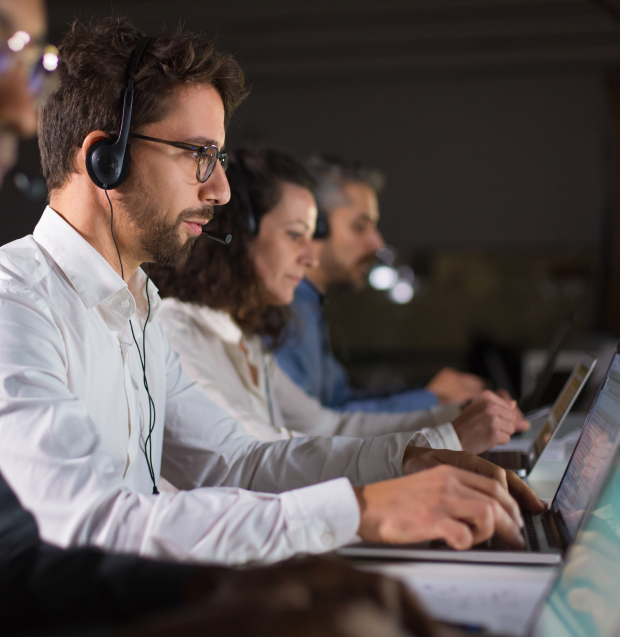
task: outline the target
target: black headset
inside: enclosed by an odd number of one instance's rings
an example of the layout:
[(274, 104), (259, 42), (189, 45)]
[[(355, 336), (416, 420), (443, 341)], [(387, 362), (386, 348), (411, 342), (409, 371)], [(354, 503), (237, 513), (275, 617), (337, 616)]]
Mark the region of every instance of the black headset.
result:
[(237, 174), (237, 187), (241, 200), (243, 219), (243, 225), (245, 230), (251, 239), (255, 238), (258, 235), (260, 222), (252, 202), (248, 184), (249, 172), (241, 154), (238, 152), (231, 156), (231, 163), (235, 165)]
[[(111, 232), (118, 256), (122, 275), (124, 279), (122, 259), (114, 234), (114, 216), (113, 207), (107, 191), (119, 187), (126, 179), (129, 172), (130, 160), (127, 144), (132, 112), (134, 90), (133, 86), (134, 76), (143, 53), (152, 38), (144, 37), (139, 40), (132, 54), (130, 63), (128, 84), (124, 94), (122, 120), (117, 141), (106, 138), (95, 143), (88, 149), (85, 163), (88, 175), (95, 185), (104, 190), (110, 206), (111, 216)], [(133, 339), (137, 349), (143, 374), (143, 381), (149, 404), (149, 429), (143, 451), (153, 485), (153, 494), (159, 494), (156, 482), (152, 458), (152, 436), (156, 420), (155, 405), (150, 393), (146, 373), (146, 328), (150, 317), (151, 307), (148, 289), (149, 275), (145, 287), (148, 306), (148, 312), (142, 332), (143, 353), (140, 349), (130, 319), (129, 323)]]
[(330, 229), (327, 216), (324, 209), (318, 205), (317, 201), (317, 212), (316, 227), (315, 231), (313, 235), (313, 239), (322, 240), (327, 239), (330, 233)]
[(86, 159), (86, 168), (89, 176), (95, 185), (106, 190), (116, 189), (125, 181), (128, 175), (131, 160), (127, 148), (127, 144), (131, 120), (134, 93), (133, 82), (142, 54), (152, 38), (143, 36), (138, 42), (132, 54), (129, 70), (129, 80), (124, 94), (122, 120), (117, 141), (107, 138), (97, 141), (88, 149)]

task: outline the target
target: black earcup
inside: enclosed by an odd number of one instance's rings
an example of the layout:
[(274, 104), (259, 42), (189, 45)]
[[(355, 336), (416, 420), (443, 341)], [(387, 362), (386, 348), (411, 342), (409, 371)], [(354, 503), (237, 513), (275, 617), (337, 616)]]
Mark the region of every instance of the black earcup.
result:
[(322, 240), (329, 238), (329, 226), (327, 218), (323, 210), (319, 209), (317, 215), (315, 232), (312, 238)]
[[(124, 157), (121, 160), (118, 156), (118, 147), (116, 141), (111, 139), (106, 138), (96, 142), (88, 149), (85, 163), (88, 175), (95, 184), (100, 188), (104, 188), (111, 190), (120, 186), (127, 179), (131, 161), (128, 149), (125, 149)], [(122, 161), (122, 165), (119, 173), (119, 165)]]

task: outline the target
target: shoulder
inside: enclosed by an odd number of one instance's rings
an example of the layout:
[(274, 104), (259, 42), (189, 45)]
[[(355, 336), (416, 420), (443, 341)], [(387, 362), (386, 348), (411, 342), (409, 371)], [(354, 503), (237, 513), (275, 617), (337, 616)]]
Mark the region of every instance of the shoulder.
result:
[(14, 286), (30, 288), (38, 284), (52, 272), (53, 262), (50, 256), (38, 245), (33, 236), (30, 235), (0, 247), (0, 288), (9, 289)]

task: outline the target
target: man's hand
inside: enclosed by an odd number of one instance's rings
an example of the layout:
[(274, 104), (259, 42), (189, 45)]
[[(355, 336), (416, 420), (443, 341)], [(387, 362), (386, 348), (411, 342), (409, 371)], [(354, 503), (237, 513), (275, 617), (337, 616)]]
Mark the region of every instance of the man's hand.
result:
[(485, 381), (479, 377), (474, 375), (465, 373), (446, 367), (439, 371), (431, 380), (425, 388), (436, 395), (440, 403), (445, 404), (459, 402), (464, 402), (476, 397), (485, 389), (486, 385)]
[(500, 484), (505, 490), (509, 491), (521, 506), (535, 513), (539, 513), (547, 509), (547, 504), (537, 496), (531, 488), (513, 472), (504, 469), (471, 453), (440, 449), (433, 449), (408, 446), (403, 461), (403, 473), (408, 475), (440, 466), (451, 466), (489, 478)]
[(361, 520), (358, 533), (363, 539), (374, 542), (403, 543), (413, 543), (436, 539), (442, 539), (455, 549), (466, 549), (489, 538), (496, 532), (512, 545), (518, 548), (524, 547), (520, 530), (523, 524), (518, 505), (499, 481), (451, 466), (437, 466), (431, 469), (396, 479), (355, 488), (361, 512)]
[(525, 419), (514, 400), (508, 400), (486, 389), (467, 406), (463, 410), (461, 414), (452, 423), (459, 438), (463, 449), (472, 453), (481, 453), (499, 444), (506, 444), (513, 433), (527, 431), (530, 427), (530, 423)]

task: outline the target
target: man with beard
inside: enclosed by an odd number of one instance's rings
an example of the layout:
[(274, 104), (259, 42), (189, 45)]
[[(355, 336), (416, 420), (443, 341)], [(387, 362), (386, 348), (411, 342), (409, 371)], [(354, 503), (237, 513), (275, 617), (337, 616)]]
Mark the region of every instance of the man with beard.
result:
[[(175, 264), (202, 229), (214, 207), (229, 200), (224, 146), (226, 123), (246, 91), (238, 63), (199, 37), (183, 31), (151, 38), (148, 43), (134, 26), (121, 18), (73, 26), (61, 47), (58, 85), (40, 111), (39, 142), (51, 200), (33, 234), (0, 249), (0, 433), (2, 470), (24, 504), (36, 515), (43, 538), (61, 545), (89, 544), (150, 556), (228, 563), (280, 560), (295, 554), (325, 552), (361, 537), (367, 540), (409, 542), (441, 537), (456, 548), (466, 548), (498, 532), (515, 546), (523, 546), (521, 514), (508, 488), (531, 509), (541, 510), (541, 502), (518, 478), (470, 454), (429, 450), (423, 435), (402, 433), (371, 439), (301, 437), (267, 444), (248, 436), (234, 419), (213, 404), (202, 389), (189, 381), (156, 319), (161, 299), (139, 264), (156, 260)], [(131, 87), (135, 92), (127, 152), (115, 165), (101, 140), (120, 140), (129, 123), (127, 96)], [(95, 167), (117, 168), (128, 178), (117, 189), (106, 188)], [(159, 493), (161, 475), (182, 491)], [(146, 47), (137, 64), (134, 54), (139, 44)]]
[[(484, 390), (484, 382), (478, 377), (448, 368), (441, 370), (425, 388), (383, 397), (377, 397), (351, 387), (346, 370), (333, 354), (329, 341), (329, 330), (324, 316), (325, 294), (330, 286), (346, 285), (358, 288), (362, 286), (379, 249), (385, 245), (377, 226), (379, 220), (378, 193), (383, 189), (384, 177), (379, 171), (357, 162), (350, 162), (331, 155), (317, 155), (307, 160), (306, 167), (317, 183), (315, 194), (322, 221), (317, 224), (323, 235), (315, 244), (319, 265), (311, 270), (297, 290), (292, 307), (295, 318), (291, 323), (287, 343), (276, 352), (278, 363), (297, 384), (327, 407), (349, 411), (398, 412), (426, 409), (439, 403), (460, 403), (476, 399), (482, 413), (483, 407), (502, 408), (509, 396), (503, 393), (500, 397)], [(525, 430), (528, 425), (519, 415), (509, 433)], [(459, 405), (455, 405), (449, 421), (459, 416)], [(515, 402), (508, 401), (509, 409), (515, 409)]]
[[(431, 635), (434, 629), (400, 585), (374, 575), (359, 573), (334, 560), (312, 559), (262, 569), (240, 570), (160, 562), (128, 555), (112, 555), (93, 548), (61, 549), (41, 541), (33, 516), (23, 508), (0, 472), (0, 623), (2, 635), (33, 634), (39, 630), (92, 635), (120, 634), (140, 636), (195, 634), (198, 630), (231, 635), (292, 634), (316, 637), (331, 634), (345, 637), (354, 633), (370, 637), (385, 634), (401, 635), (400, 624), (416, 635)], [(45, 42), (45, 9), (41, 0), (0, 0), (0, 38), (2, 45), (0, 72), (0, 186), (15, 162), (18, 138), (35, 135), (38, 103), (53, 84), (57, 50)]]

